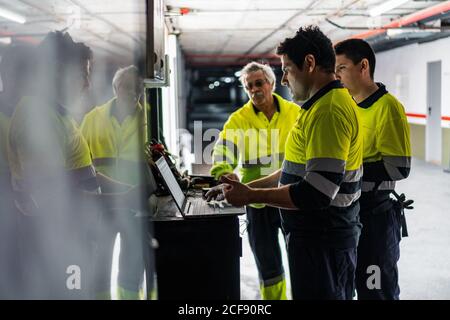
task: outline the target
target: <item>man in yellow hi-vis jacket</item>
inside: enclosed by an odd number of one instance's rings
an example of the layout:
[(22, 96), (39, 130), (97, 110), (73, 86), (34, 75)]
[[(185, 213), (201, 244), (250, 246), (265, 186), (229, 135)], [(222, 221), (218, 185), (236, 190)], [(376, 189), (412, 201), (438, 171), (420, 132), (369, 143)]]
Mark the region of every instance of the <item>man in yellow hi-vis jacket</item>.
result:
[[(235, 168), (240, 165), (241, 182), (246, 183), (268, 175), (279, 169), (284, 157), (284, 146), (287, 136), (299, 114), (299, 107), (294, 103), (286, 100), (273, 92), (275, 88), (275, 76), (273, 70), (267, 65), (251, 62), (242, 69), (240, 79), (250, 100), (242, 107), (231, 115), (226, 123), (214, 148), (211, 174), (217, 179), (224, 175), (235, 180), (239, 179), (234, 172)], [(250, 204), (247, 208), (249, 242), (259, 271), (261, 295), (263, 299), (273, 300), (278, 299), (286, 299), (286, 285), (281, 253), (278, 238), (278, 231), (281, 227), (279, 209), (261, 204)]]
[(233, 205), (244, 205), (255, 202), (261, 202), (281, 208), (282, 224), (286, 234), (292, 293), (293, 299), (321, 299), (352, 300), (356, 262), (356, 250), (361, 227), (358, 219), (359, 207), (358, 199), (361, 193), (362, 161), (363, 150), (361, 128), (357, 106), (348, 92), (334, 76), (335, 58), (332, 43), (316, 26), (301, 27), (294, 37), (285, 39), (277, 48), (277, 52), (281, 57), (283, 72), (282, 83), (290, 88), (294, 101), (305, 101), (301, 106), (300, 114), (286, 141), (285, 158), (281, 169), (267, 177), (245, 184), (223, 177), (225, 198)]
[[(87, 142), (92, 156), (93, 164), (99, 172), (117, 181), (131, 185), (141, 185), (145, 180), (145, 164), (143, 154), (143, 129), (144, 111), (139, 101), (142, 90), (138, 70), (134, 65), (117, 70), (112, 82), (115, 97), (101, 106), (96, 107), (85, 116), (81, 126), (81, 131)], [(110, 279), (114, 244), (117, 233), (120, 233), (120, 245), (119, 268), (117, 298), (122, 299), (139, 299), (139, 288), (143, 279), (144, 265), (142, 243), (142, 221), (136, 217), (121, 210), (114, 210), (105, 216), (102, 222), (102, 233), (99, 240), (98, 262), (96, 292), (98, 298), (110, 298)]]
[[(411, 152), (409, 127), (403, 105), (395, 97), (388, 92), (383, 84), (374, 82), (375, 60), (375, 54), (368, 43), (360, 39), (351, 39), (338, 43), (335, 47), (337, 60), (336, 73), (358, 104), (363, 125), (364, 145), (364, 172), (362, 184), (361, 207), (360, 216), (363, 227), (358, 248), (358, 260), (356, 274), (356, 287), (359, 299), (370, 300), (399, 300), (399, 293), (397, 261), (400, 255), (401, 225), (405, 222), (400, 203), (390, 200), (390, 194), (394, 193), (395, 181), (407, 178), (410, 171)], [(380, 274), (380, 282), (372, 287), (368, 287), (368, 279), (372, 274), (371, 270), (375, 266), (379, 267)]]
[(14, 209), (14, 198), (11, 183), (11, 174), (8, 161), (7, 148), (8, 133), (10, 125), (11, 117), (18, 102), (24, 94), (28, 92), (27, 88), (31, 82), (32, 76), (32, 69), (33, 47), (26, 45), (9, 45), (2, 53), (2, 58), (0, 62), (0, 76), (2, 81), (3, 89), (0, 95), (0, 270), (2, 270), (0, 277), (0, 299), (9, 299), (20, 298), (21, 290), (20, 284), (21, 280), (18, 244), (19, 243), (17, 213)]
[[(69, 34), (57, 31), (48, 33), (36, 49), (36, 61), (33, 66), (39, 81), (34, 81), (32, 90), (17, 105), (11, 120), (8, 136), (7, 150), (12, 184), (15, 194), (14, 204), (19, 214), (20, 255), (23, 283), (21, 297), (27, 299), (88, 299), (92, 297), (92, 286), (93, 281), (92, 263), (95, 253), (99, 213), (101, 208), (115, 208), (120, 207), (140, 209), (141, 189), (118, 183), (95, 171), (88, 145), (70, 114), (71, 110), (89, 86), (89, 78), (92, 55), (91, 49), (82, 43), (74, 42)], [(100, 189), (117, 191), (114, 193), (102, 193)]]

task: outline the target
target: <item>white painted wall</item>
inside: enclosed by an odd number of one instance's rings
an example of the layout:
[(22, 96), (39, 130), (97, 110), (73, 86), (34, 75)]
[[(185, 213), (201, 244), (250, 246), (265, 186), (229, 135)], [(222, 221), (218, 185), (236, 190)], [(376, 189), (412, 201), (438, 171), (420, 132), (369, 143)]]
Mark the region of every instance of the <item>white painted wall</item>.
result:
[[(414, 44), (376, 54), (377, 61), (375, 75), (375, 80), (384, 83), (389, 91), (395, 95), (404, 105), (407, 113), (427, 114), (427, 63), (433, 61), (442, 60), (442, 116), (450, 117), (450, 37), (431, 42), (420, 44)], [(409, 123), (425, 124), (426, 119), (408, 117)], [(450, 121), (442, 121), (442, 127), (450, 127)]]
[(169, 86), (162, 89), (162, 104), (163, 132), (166, 144), (170, 152), (174, 154), (178, 154), (177, 135), (177, 129), (179, 128), (178, 97), (178, 78), (179, 74), (177, 60), (178, 49), (177, 51), (178, 41), (176, 36), (168, 34), (166, 29), (165, 47), (165, 51), (169, 56), (169, 65), (170, 71), (169, 78)]
[(188, 90), (188, 85), (189, 85), (185, 69), (186, 68), (184, 55), (181, 48), (179, 41), (177, 41), (177, 62), (176, 60), (178, 73), (177, 81), (178, 105), (178, 128), (187, 128), (186, 119), (187, 98)]
[(179, 155), (180, 150), (179, 139), (179, 130), (186, 127), (187, 86), (184, 57), (180, 46), (178, 36), (171, 34), (170, 35), (166, 29), (165, 48), (165, 52), (169, 55), (170, 73), (170, 82), (169, 86), (162, 89), (162, 102), (163, 124), (163, 132), (166, 144), (170, 151), (175, 155)]

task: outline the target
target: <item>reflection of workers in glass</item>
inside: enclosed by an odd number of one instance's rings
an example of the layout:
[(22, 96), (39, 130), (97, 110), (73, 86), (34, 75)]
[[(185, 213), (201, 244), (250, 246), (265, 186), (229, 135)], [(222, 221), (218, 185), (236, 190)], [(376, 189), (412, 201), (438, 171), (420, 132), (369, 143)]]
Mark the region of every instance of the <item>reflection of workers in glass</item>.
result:
[[(231, 115), (226, 123), (214, 148), (213, 157), (214, 163), (210, 173), (217, 179), (222, 176), (235, 180), (240, 180), (233, 172), (239, 163), (243, 183), (247, 183), (267, 175), (280, 168), (284, 155), (284, 142), (299, 113), (299, 108), (296, 104), (286, 100), (274, 93), (276, 80), (275, 75), (270, 66), (252, 62), (245, 66), (241, 71), (241, 82), (250, 99), (245, 105)], [(254, 203), (247, 206), (248, 230), (250, 245), (253, 252), (259, 273), (261, 294), (263, 299), (286, 299), (286, 287), (284, 271), (278, 236), (278, 232), (281, 227), (280, 216), (278, 208)]]
[(295, 37), (284, 40), (277, 49), (277, 53), (281, 55), (283, 74), (282, 83), (288, 86), (295, 101), (304, 101), (298, 118), (286, 141), (285, 158), (281, 170), (267, 177), (250, 183), (246, 185), (223, 177), (226, 200), (235, 205), (244, 205), (249, 203), (260, 202), (281, 208), (283, 226), (286, 234), (293, 299), (352, 299), (356, 261), (356, 250), (360, 229), (358, 216), (359, 208), (360, 184), (362, 173), (362, 134), (357, 112), (357, 107), (348, 92), (334, 76), (335, 58), (331, 41), (316, 27), (307, 27), (298, 29)]
[(33, 47), (22, 45), (11, 45), (1, 52), (0, 70), (0, 74), (2, 86), (2, 91), (0, 95), (0, 299), (7, 299), (20, 297), (20, 276), (19, 272), (20, 268), (18, 258), (18, 242), (17, 215), (14, 209), (13, 194), (11, 186), (9, 165), (7, 159), (7, 139), (11, 116), (19, 100), (26, 91), (28, 83), (32, 78), (30, 70), (32, 65), (32, 56)]
[[(409, 176), (411, 155), (409, 127), (403, 106), (397, 99), (388, 92), (383, 84), (374, 82), (375, 60), (375, 55), (369, 44), (363, 40), (357, 39), (350, 39), (337, 44), (335, 48), (337, 59), (336, 73), (357, 103), (363, 126), (364, 144), (364, 171), (360, 203), (361, 207), (360, 216), (363, 227), (358, 248), (358, 259), (356, 277), (356, 284), (358, 299), (399, 299), (399, 291), (397, 262), (399, 258), (399, 243), (401, 239), (401, 224), (404, 218), (399, 204), (391, 200), (389, 195), (394, 192), (395, 181), (404, 179)], [(368, 271), (370, 266), (378, 266), (380, 271), (380, 283), (368, 288), (368, 277), (374, 272)]]
[[(88, 47), (81, 43), (74, 42), (68, 33), (50, 32), (37, 47), (36, 75), (39, 80), (34, 91), (20, 101), (11, 120), (8, 143), (8, 158), (12, 174), (13, 187), (17, 192), (16, 206), (21, 213), (20, 232), (23, 239), (21, 248), (26, 286), (23, 295), (27, 298), (51, 298), (55, 299), (90, 298), (93, 242), (98, 220), (98, 202), (105, 206), (112, 207), (117, 206), (118, 200), (126, 206), (135, 205), (140, 195), (138, 188), (121, 185), (95, 172), (90, 155), (88, 146), (80, 131), (68, 112), (89, 85), (89, 70), (92, 53)], [(110, 190), (130, 190), (120, 194), (100, 194), (99, 185)]]
[[(85, 116), (81, 126), (81, 130), (89, 146), (95, 167), (98, 171), (115, 180), (132, 185), (137, 185), (141, 183), (145, 173), (144, 166), (142, 133), (143, 107), (138, 103), (142, 90), (138, 69), (134, 66), (130, 66), (117, 71), (112, 82), (114, 93), (116, 97), (104, 104), (95, 108)], [(120, 248), (118, 286), (117, 295), (119, 299), (138, 299), (139, 286), (142, 281), (144, 269), (141, 244), (142, 240), (142, 231), (139, 219), (130, 214), (114, 211), (105, 216), (102, 222), (103, 231), (99, 244), (99, 251), (97, 277), (97, 296), (110, 299), (110, 277), (114, 242), (117, 234), (120, 233)]]

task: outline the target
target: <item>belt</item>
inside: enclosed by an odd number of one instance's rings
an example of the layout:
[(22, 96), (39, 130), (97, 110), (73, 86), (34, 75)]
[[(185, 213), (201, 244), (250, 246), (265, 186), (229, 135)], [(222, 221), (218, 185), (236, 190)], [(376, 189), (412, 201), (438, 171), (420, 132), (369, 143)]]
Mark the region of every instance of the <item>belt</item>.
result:
[[(372, 214), (376, 215), (388, 212), (393, 208), (396, 214), (397, 219), (400, 221), (401, 225), (402, 237), (408, 237), (408, 233), (406, 220), (405, 213), (404, 209), (413, 209), (412, 204), (415, 201), (411, 200), (406, 200), (406, 196), (404, 194), (398, 195), (393, 189), (390, 193), (381, 195), (377, 195), (376, 193), (369, 197), (372, 201), (368, 205), (364, 206), (371, 209), (363, 210), (366, 214)], [(394, 195), (395, 199), (390, 198), (388, 195), (392, 193)], [(369, 205), (373, 203), (373, 207)]]
[(399, 195), (393, 190), (392, 193), (396, 199), (395, 201), (394, 199), (394, 206), (399, 217), (401, 223), (402, 229), (402, 237), (407, 237), (408, 235), (406, 220), (404, 209), (411, 209), (415, 208), (412, 205), (414, 201), (413, 199), (406, 200), (406, 196), (403, 193)]

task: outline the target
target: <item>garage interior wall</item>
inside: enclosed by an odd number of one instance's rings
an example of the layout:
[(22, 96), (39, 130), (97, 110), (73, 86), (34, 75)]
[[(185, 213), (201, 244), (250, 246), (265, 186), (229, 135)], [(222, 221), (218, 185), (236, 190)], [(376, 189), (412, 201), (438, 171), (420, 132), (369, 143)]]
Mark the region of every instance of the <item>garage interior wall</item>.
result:
[(425, 159), (427, 99), (427, 62), (442, 61), (442, 73), (441, 77), (442, 85), (442, 95), (441, 99), (442, 117), (445, 118), (441, 121), (442, 133), (442, 158), (441, 165), (447, 169), (450, 165), (450, 89), (450, 54), (450, 44), (449, 37), (431, 42), (419, 44), (414, 44), (378, 53), (376, 67), (375, 80), (384, 83), (389, 91), (399, 98), (405, 107), (411, 129), (411, 139), (413, 156), (421, 159)]

